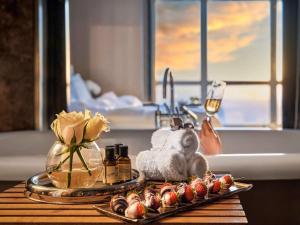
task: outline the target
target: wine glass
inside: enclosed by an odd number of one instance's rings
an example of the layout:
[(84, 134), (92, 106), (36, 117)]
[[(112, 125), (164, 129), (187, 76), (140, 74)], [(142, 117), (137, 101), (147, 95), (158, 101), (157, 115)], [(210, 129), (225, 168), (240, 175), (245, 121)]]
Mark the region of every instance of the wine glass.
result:
[(226, 84), (224, 81), (218, 81), (214, 80), (208, 90), (205, 106), (204, 105), (206, 112), (208, 122), (212, 116), (219, 111), (223, 97)]

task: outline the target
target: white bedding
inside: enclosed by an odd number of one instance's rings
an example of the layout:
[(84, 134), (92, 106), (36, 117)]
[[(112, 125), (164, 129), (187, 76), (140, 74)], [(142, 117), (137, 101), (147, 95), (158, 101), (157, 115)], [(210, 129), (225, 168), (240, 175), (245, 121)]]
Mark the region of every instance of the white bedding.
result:
[(69, 111), (83, 111), (85, 108), (88, 109), (94, 113), (99, 112), (105, 116), (109, 120), (111, 129), (155, 129), (155, 113), (156, 107), (135, 107), (119, 108), (110, 110), (106, 110), (96, 104), (92, 105), (87, 105), (81, 102), (77, 101), (71, 103), (68, 108)]

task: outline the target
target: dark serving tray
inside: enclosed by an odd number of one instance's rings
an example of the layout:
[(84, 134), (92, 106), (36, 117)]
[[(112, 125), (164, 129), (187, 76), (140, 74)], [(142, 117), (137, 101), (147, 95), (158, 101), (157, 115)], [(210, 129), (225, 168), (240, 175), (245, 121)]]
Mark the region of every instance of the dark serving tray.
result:
[(191, 203), (183, 203), (180, 205), (176, 207), (168, 208), (159, 208), (157, 212), (152, 212), (148, 211), (147, 215), (145, 218), (141, 219), (134, 219), (128, 218), (122, 215), (117, 214), (110, 209), (109, 204), (110, 203), (105, 203), (97, 205), (94, 206), (94, 208), (103, 213), (111, 217), (119, 219), (127, 222), (141, 224), (145, 224), (153, 222), (171, 215), (177, 214), (177, 213), (193, 209), (194, 208), (203, 204), (209, 203), (231, 196), (240, 192), (246, 191), (250, 190), (253, 186), (252, 184), (241, 183), (239, 182), (235, 182), (233, 186), (227, 191), (224, 192), (220, 192), (219, 194), (209, 194), (207, 199), (195, 200)]

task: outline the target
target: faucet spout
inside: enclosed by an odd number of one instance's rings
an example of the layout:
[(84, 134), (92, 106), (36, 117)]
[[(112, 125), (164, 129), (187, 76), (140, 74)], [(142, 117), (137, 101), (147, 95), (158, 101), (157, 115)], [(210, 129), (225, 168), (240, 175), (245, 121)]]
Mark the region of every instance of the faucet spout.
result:
[(166, 90), (167, 92), (168, 77), (169, 75), (170, 89), (170, 110), (172, 115), (173, 115), (175, 110), (174, 97), (174, 82), (172, 72), (168, 69), (170, 68), (166, 68), (164, 75), (163, 82), (163, 97), (165, 100), (167, 95)]

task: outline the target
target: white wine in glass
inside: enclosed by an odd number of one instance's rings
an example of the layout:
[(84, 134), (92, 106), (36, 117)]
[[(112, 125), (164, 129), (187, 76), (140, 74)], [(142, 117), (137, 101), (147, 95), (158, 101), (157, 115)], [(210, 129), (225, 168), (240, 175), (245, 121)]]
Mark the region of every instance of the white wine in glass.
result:
[(213, 115), (219, 111), (223, 97), (226, 84), (224, 81), (213, 81), (210, 87), (209, 87), (207, 96), (206, 101), (204, 106), (205, 108), (208, 119), (209, 120)]

